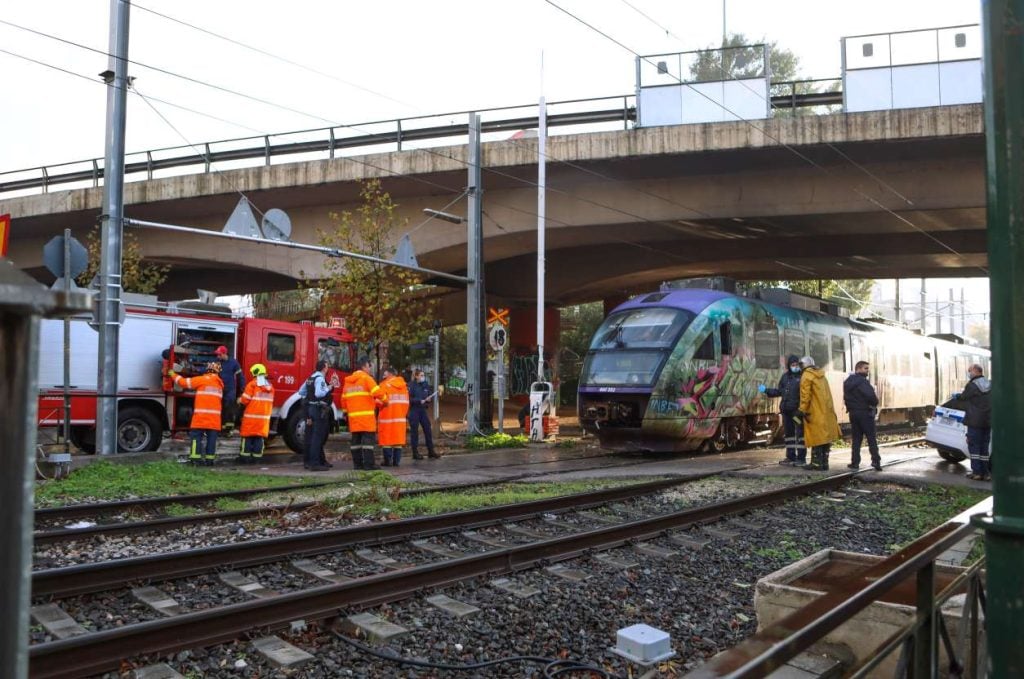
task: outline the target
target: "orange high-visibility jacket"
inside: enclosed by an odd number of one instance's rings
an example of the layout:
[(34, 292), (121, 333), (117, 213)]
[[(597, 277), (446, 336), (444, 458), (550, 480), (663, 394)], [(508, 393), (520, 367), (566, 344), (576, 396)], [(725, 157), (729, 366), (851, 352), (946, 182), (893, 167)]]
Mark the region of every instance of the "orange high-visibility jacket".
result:
[(176, 374), (174, 378), (174, 383), (195, 392), (193, 413), (190, 425), (190, 429), (204, 429), (221, 430), (221, 418), (223, 383), (220, 377), (214, 373), (208, 373), (197, 377), (184, 378)]
[(274, 387), (268, 382), (263, 386), (258, 385), (257, 380), (252, 378), (248, 383), (239, 400), (245, 407), (241, 423), (240, 433), (242, 437), (269, 437), (269, 427), (274, 401)]
[(349, 432), (376, 432), (375, 403), (387, 404), (387, 396), (374, 379), (362, 370), (358, 370), (344, 379), (342, 394), (342, 408), (347, 412)]
[(387, 405), (380, 410), (378, 418), (378, 443), (383, 447), (399, 447), (404, 446), (406, 441), (407, 419), (409, 408), (409, 393), (405, 380), (400, 376), (395, 376), (383, 381), (380, 386), (387, 395)]

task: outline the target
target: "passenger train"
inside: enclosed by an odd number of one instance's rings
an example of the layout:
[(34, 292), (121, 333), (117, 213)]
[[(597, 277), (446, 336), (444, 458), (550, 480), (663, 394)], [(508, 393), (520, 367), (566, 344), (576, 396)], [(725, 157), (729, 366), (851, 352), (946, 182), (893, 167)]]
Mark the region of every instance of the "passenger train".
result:
[(838, 314), (839, 308), (825, 301), (784, 290), (753, 290), (746, 296), (708, 289), (681, 289), (641, 295), (615, 308), (601, 324), (591, 342), (579, 382), (578, 413), (582, 427), (611, 449), (665, 452), (701, 450), (721, 452), (730, 448), (774, 439), (781, 425), (777, 400), (759, 393), (758, 384), (776, 385), (784, 369), (787, 355), (812, 356), (828, 378), (840, 423), (849, 422), (842, 400), (842, 383), (860, 359), (871, 362), (871, 380), (879, 396), (879, 423), (924, 423), (935, 406), (964, 387), (968, 365), (980, 362), (988, 375), (989, 352), (938, 336), (924, 336), (880, 322), (848, 319)]

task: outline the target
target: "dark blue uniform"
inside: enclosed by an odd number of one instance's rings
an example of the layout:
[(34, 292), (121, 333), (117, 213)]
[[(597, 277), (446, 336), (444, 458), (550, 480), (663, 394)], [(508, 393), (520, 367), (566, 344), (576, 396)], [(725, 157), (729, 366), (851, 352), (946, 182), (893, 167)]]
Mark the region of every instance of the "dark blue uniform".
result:
[[(780, 411), (783, 421), (786, 451), (786, 459), (779, 464), (788, 464), (801, 466), (806, 464), (806, 448), (804, 444), (802, 423), (793, 416), (799, 408), (801, 375), (799, 371), (795, 373), (788, 369), (781, 377), (777, 388), (768, 388), (765, 392), (768, 397), (780, 397)], [(787, 365), (799, 362), (799, 357), (792, 355), (788, 357)]]
[(414, 459), (423, 459), (418, 450), (419, 438), (419, 428), (422, 427), (428, 454), (431, 458), (440, 457), (436, 454), (433, 442), (431, 425), (425, 401), (433, 392), (429, 383), (425, 380), (421, 382), (414, 380), (409, 388), (410, 404), (408, 419), (411, 430), (411, 446)]
[(878, 404), (877, 394), (865, 375), (854, 372), (843, 382), (844, 400), (850, 419), (852, 439), (851, 448), (851, 467), (859, 467), (861, 458), (860, 451), (863, 438), (867, 440), (872, 466), (877, 469), (881, 469), (876, 433), (875, 415)]
[(317, 371), (312, 374), (300, 388), (298, 394), (305, 399), (307, 425), (305, 435), (305, 468), (317, 470), (326, 469), (328, 465), (323, 449), (328, 433), (328, 428), (332, 390), (327, 384), (323, 374)]

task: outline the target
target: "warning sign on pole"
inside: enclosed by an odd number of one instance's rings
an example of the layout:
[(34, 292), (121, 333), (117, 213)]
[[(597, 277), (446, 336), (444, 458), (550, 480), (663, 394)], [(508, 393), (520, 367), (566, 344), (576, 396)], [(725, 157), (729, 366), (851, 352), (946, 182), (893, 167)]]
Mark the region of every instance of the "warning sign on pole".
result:
[(6, 257), (8, 253), (9, 234), (11, 218), (10, 214), (0, 215), (0, 256)]
[(489, 312), (487, 324), (489, 325), (499, 323), (502, 325), (507, 327), (509, 324), (509, 317), (510, 311), (506, 308), (495, 308), (489, 308)]

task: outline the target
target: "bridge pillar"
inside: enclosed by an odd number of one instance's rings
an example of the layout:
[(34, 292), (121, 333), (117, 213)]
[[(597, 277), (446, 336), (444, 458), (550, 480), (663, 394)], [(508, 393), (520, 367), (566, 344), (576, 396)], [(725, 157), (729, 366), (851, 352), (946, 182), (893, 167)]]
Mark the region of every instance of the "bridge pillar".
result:
[[(509, 343), (509, 364), (507, 381), (510, 400), (516, 403), (527, 404), (530, 384), (537, 378), (537, 348), (536, 307), (514, 307), (510, 308)], [(546, 370), (544, 375), (557, 386), (558, 367), (557, 362), (560, 345), (561, 326), (560, 321), (560, 309), (548, 307), (545, 311), (545, 323), (544, 341)]]

